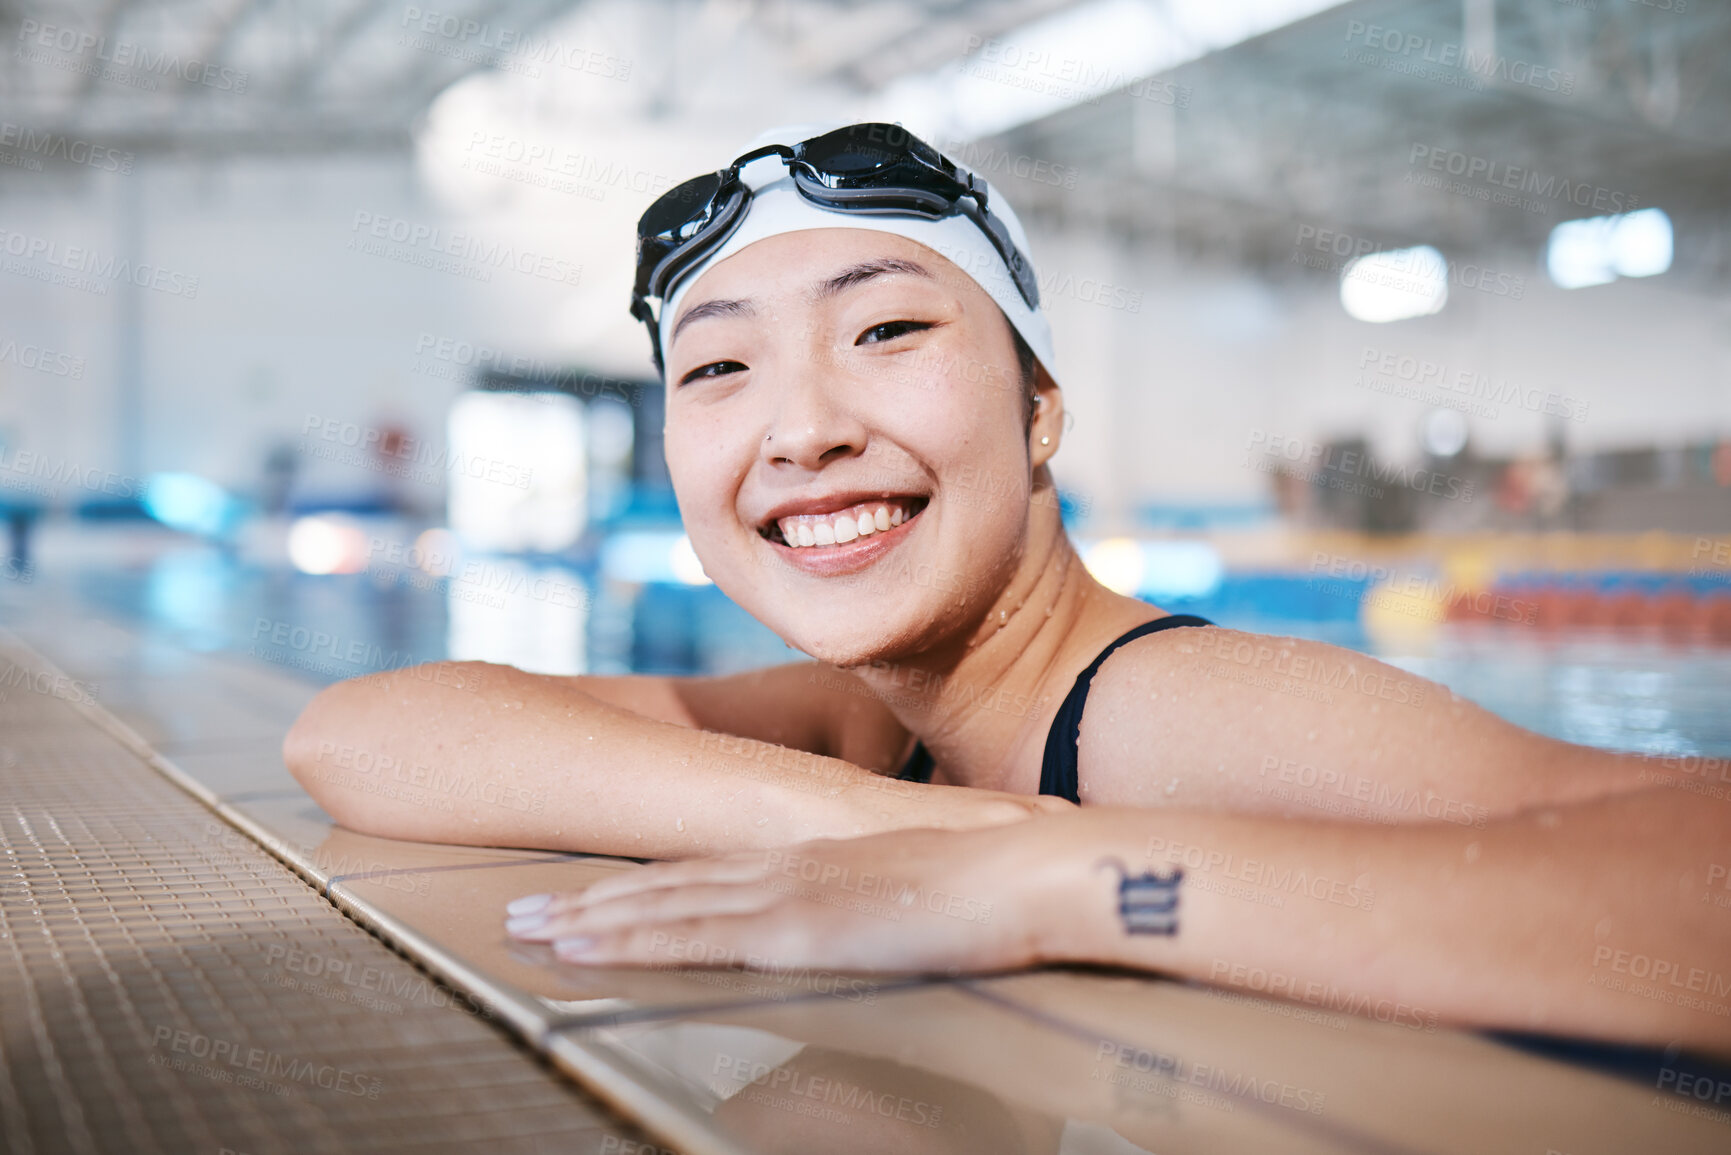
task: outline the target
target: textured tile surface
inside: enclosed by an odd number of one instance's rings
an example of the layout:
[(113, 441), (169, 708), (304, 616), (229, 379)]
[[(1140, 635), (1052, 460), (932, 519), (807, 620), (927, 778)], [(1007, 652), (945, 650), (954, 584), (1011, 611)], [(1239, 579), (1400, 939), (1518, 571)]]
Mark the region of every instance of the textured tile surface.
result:
[(0, 699), (0, 1070), (0, 1149), (16, 1152), (209, 1152), (487, 1151), (507, 1155), (573, 1150), (622, 1150), (647, 1138), (545, 1066), (466, 1002), (343, 916), (282, 864), (245, 840), (211, 837), (214, 815), (66, 703), (48, 694), (24, 693)]

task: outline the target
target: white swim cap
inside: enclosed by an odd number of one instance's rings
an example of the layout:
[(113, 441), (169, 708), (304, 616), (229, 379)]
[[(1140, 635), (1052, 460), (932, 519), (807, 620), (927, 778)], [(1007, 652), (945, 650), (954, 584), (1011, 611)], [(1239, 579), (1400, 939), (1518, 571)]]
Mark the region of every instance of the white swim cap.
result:
[[(744, 218), (726, 242), (683, 274), (659, 312), (663, 364), (671, 325), (683, 297), (705, 269), (757, 241), (784, 233), (821, 228), (852, 228), (892, 233), (916, 241), (945, 257), (970, 276), (995, 301), (1053, 379), (1057, 379), (1050, 326), (1043, 312), (1026, 304), (1006, 264), (978, 223), (962, 213), (936, 219), (830, 210), (817, 205), (798, 192), (786, 164), (776, 155), (755, 160), (742, 168), (741, 178), (754, 192)], [(839, 122), (781, 126), (763, 133), (733, 154), (738, 155), (768, 144), (794, 144), (847, 125)], [(1029, 257), (1027, 236), (1009, 204), (987, 184), (989, 212), (999, 219), (1020, 252)]]

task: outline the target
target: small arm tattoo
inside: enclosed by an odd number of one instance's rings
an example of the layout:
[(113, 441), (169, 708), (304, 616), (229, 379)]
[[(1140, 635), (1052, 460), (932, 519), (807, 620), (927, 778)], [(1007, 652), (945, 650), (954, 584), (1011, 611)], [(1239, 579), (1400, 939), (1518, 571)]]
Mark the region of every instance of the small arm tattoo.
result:
[(1158, 874), (1152, 871), (1139, 875), (1131, 875), (1121, 859), (1112, 857), (1099, 860), (1095, 869), (1112, 866), (1119, 874), (1119, 912), (1126, 933), (1174, 935), (1178, 934), (1178, 888), (1183, 876), (1182, 868), (1173, 865), (1169, 874)]

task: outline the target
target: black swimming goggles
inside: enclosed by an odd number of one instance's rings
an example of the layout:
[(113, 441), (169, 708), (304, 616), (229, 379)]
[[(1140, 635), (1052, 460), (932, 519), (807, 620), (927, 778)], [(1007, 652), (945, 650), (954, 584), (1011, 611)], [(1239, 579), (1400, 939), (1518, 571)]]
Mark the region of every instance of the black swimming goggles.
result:
[(723, 244), (744, 219), (753, 191), (739, 177), (743, 165), (774, 154), (785, 163), (800, 194), (822, 208), (847, 213), (912, 216), (935, 220), (958, 212), (969, 216), (981, 228), (1003, 260), (1029, 309), (1038, 308), (1038, 286), (1032, 266), (1014, 243), (1001, 219), (988, 210), (986, 182), (954, 165), (938, 151), (896, 124), (868, 123), (844, 127), (792, 145), (770, 144), (743, 154), (727, 168), (689, 180), (659, 197), (638, 221), (637, 273), (630, 312), (648, 326), (657, 369), (663, 369), (657, 321), (647, 301), (651, 296), (664, 301), (677, 281)]

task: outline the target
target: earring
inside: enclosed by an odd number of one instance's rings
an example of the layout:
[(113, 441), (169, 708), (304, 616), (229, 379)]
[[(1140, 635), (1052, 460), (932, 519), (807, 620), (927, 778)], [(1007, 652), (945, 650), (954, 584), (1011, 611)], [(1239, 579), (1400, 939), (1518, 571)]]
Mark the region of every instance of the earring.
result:
[(1040, 441), (1041, 445), (1049, 445), (1050, 441), (1049, 436), (1042, 436)]

